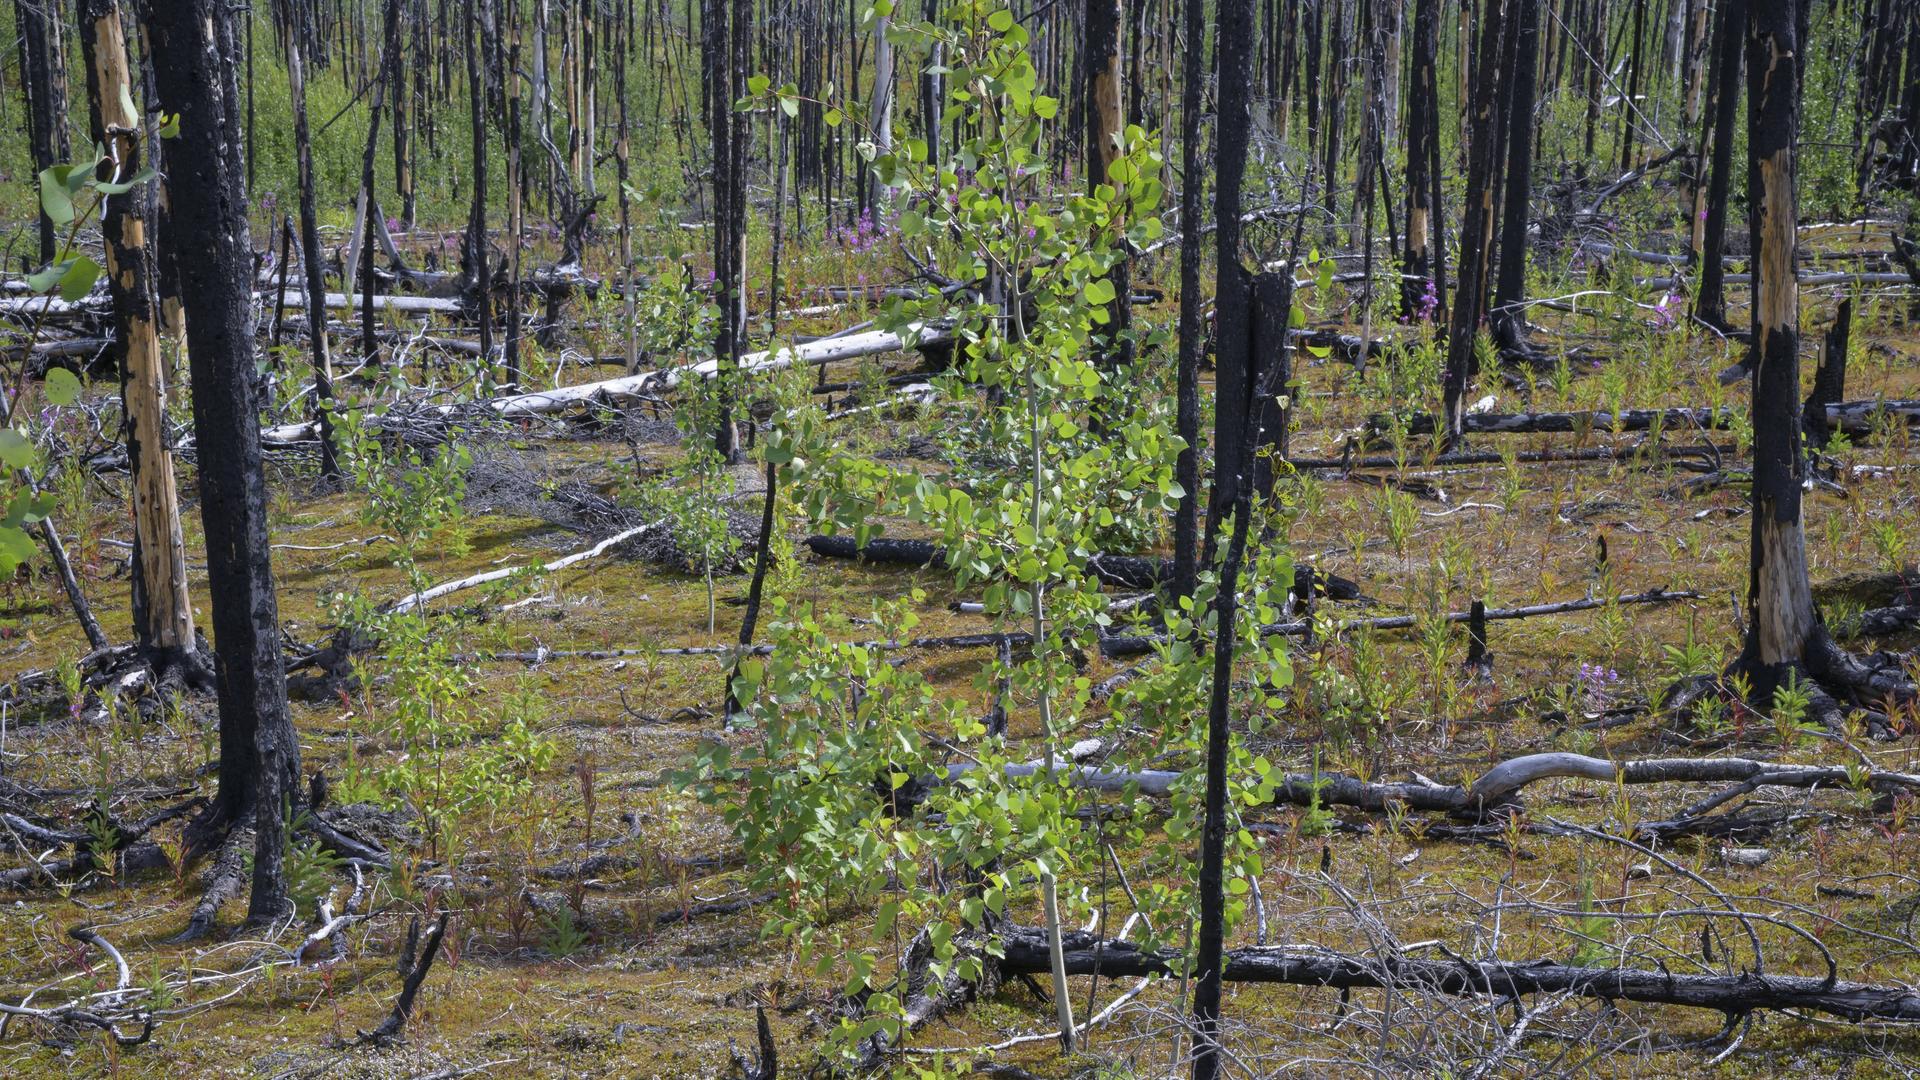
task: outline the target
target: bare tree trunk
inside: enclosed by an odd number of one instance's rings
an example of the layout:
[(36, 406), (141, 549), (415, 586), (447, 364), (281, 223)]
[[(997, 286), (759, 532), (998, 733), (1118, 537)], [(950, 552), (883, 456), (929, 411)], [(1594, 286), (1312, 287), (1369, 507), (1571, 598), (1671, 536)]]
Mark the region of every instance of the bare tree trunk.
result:
[(1515, 46), (1511, 71), (1511, 91), (1505, 104), (1507, 156), (1498, 278), (1492, 308), (1491, 329), (1504, 354), (1523, 359), (1532, 352), (1527, 344), (1524, 310), (1533, 147), (1532, 142), (1540, 0), (1511, 0), (1516, 9), (1510, 15), (1518, 20), (1513, 30)]
[[(211, 686), (211, 673), (198, 653), (172, 455), (166, 441), (166, 389), (147, 248), (146, 225), (138, 187), (108, 196), (102, 221), (107, 283), (114, 302), (116, 349), (120, 356), (135, 540), (135, 634), (139, 647), (159, 677), (176, 676), (197, 687)], [(102, 181), (123, 183), (141, 171), (141, 119), (134, 109), (125, 33), (117, 0), (82, 0), (79, 28), (87, 72), (94, 140), (108, 149), (109, 159), (99, 167)]]
[(1192, 596), (1195, 588), (1200, 545), (1199, 534), (1199, 367), (1204, 350), (1206, 329), (1202, 312), (1201, 275), (1204, 252), (1200, 224), (1206, 168), (1201, 149), (1203, 100), (1209, 72), (1204, 0), (1181, 0), (1186, 41), (1183, 53), (1180, 298), (1176, 422), (1184, 446), (1176, 460), (1176, 480), (1184, 489), (1174, 517), (1174, 595)]
[[(1251, 417), (1256, 366), (1250, 281), (1241, 261), (1241, 190), (1247, 159), (1251, 121), (1251, 51), (1254, 29), (1253, 0), (1222, 0), (1219, 7), (1218, 184), (1215, 201), (1217, 288), (1215, 479), (1208, 530), (1210, 542), (1230, 514), (1233, 522), (1217, 600), (1213, 684), (1209, 707), (1202, 855), (1198, 884), (1200, 910), (1193, 1006), (1195, 1024), (1193, 1080), (1215, 1080), (1222, 1072), (1219, 1038), (1224, 911), (1224, 872), (1229, 694), (1234, 647), (1237, 577), (1248, 534), (1250, 509)], [(1182, 221), (1183, 229), (1197, 230), (1197, 221)]]
[(1825, 635), (1814, 611), (1807, 569), (1801, 493), (1807, 463), (1801, 445), (1799, 357), (1799, 294), (1795, 266), (1797, 231), (1796, 153), (1799, 95), (1795, 72), (1795, 0), (1751, 0), (1746, 18), (1746, 57), (1749, 87), (1748, 147), (1749, 227), (1755, 273), (1751, 355), (1754, 438), (1748, 635), (1741, 663), (1755, 679), (1755, 690), (1763, 702)]
[(267, 498), (261, 460), (254, 360), (252, 269), (237, 92), (223, 43), (231, 40), (233, 8), (222, 0), (148, 0), (144, 13), (155, 62), (160, 108), (200, 122), (180, 124), (168, 150), (175, 204), (162, 243), (194, 254), (179, 261), (183, 299), (187, 308), (195, 426), (214, 633), (220, 721), (219, 788), (209, 821), (222, 826), (252, 823), (256, 834), (249, 921), (282, 919), (288, 903), (284, 865), (283, 799), (295, 797), (300, 751), (289, 714), (267, 530)]
[(300, 240), (304, 259), (304, 280), (309, 334), (312, 342), (315, 385), (315, 410), (321, 433), (321, 474), (328, 482), (337, 482), (342, 475), (332, 432), (333, 389), (327, 325), (324, 268), (318, 230), (314, 171), (307, 110), (303, 46), (304, 27), (294, 23), (285, 27), (286, 55), (293, 112), (299, 193)]
[[(26, 100), (31, 160), (36, 172), (67, 161), (72, 155), (65, 123), (67, 112), (67, 78), (62, 26), (56, 7), (41, 0), (15, 0), (16, 28), (21, 36), (22, 90)], [(42, 209), (38, 217), (40, 264), (52, 263), (57, 253), (57, 237), (53, 224)]]
[(1402, 265), (1401, 300), (1403, 314), (1411, 316), (1422, 311), (1430, 285), (1429, 268), (1430, 223), (1437, 215), (1431, 196), (1433, 186), (1432, 163), (1436, 153), (1437, 129), (1437, 93), (1436, 30), (1438, 0), (1416, 0), (1412, 48), (1412, 96), (1406, 116), (1406, 206), (1407, 220)]
[[(482, 365), (490, 374), (481, 381), (485, 384), (493, 382), (492, 367), (494, 362), (491, 294), (493, 274), (487, 236), (488, 146), (484, 81), (480, 57), (485, 48), (484, 19), (476, 15), (475, 7), (486, 4), (491, 0), (475, 0), (465, 6), (463, 37), (469, 96), (472, 155), (471, 179), (473, 191), (465, 244), (469, 295), (476, 311)], [(491, 396), (490, 386), (482, 385), (482, 397)]]
[(1486, 302), (1493, 231), (1493, 180), (1498, 162), (1500, 110), (1496, 90), (1500, 80), (1499, 48), (1506, 16), (1506, 0), (1483, 0), (1477, 65), (1468, 142), (1469, 172), (1460, 241), (1459, 278), (1450, 317), (1444, 391), (1447, 430), (1445, 437), (1446, 449), (1456, 449), (1463, 435), (1466, 391), (1476, 368), (1475, 349)]
[[(1122, 59), (1120, 33), (1125, 21), (1122, 0), (1090, 0), (1085, 11), (1086, 89), (1090, 116), (1083, 159), (1089, 185), (1112, 183), (1123, 199), (1125, 186), (1110, 177), (1111, 166), (1120, 156), (1125, 135), (1125, 118), (1122, 108)], [(1108, 323), (1095, 329), (1096, 361), (1109, 366), (1124, 366), (1132, 361), (1132, 348), (1123, 338), (1131, 323), (1131, 276), (1129, 263), (1124, 257), (1107, 275), (1116, 292), (1108, 308)], [(1123, 248), (1126, 242), (1123, 236), (1118, 242)]]
[(1725, 328), (1724, 268), (1721, 261), (1726, 230), (1732, 160), (1734, 128), (1739, 103), (1742, 60), (1741, 35), (1747, 21), (1747, 0), (1720, 0), (1716, 44), (1716, 72), (1712, 91), (1714, 112), (1710, 175), (1703, 207), (1705, 215), (1698, 248), (1693, 254), (1700, 265), (1700, 277), (1693, 310), (1694, 317), (1714, 328)]

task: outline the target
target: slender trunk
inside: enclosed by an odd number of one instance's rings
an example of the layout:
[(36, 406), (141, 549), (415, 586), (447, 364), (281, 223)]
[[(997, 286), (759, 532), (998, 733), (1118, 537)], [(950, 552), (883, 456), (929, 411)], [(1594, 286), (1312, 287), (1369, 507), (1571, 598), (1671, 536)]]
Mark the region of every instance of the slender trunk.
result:
[(1438, 0), (1416, 0), (1412, 48), (1412, 94), (1406, 121), (1406, 231), (1402, 265), (1401, 302), (1403, 314), (1412, 317), (1427, 308), (1426, 294), (1430, 286), (1429, 267), (1430, 222), (1436, 215), (1432, 200), (1432, 164), (1438, 132), (1428, 117), (1433, 110), (1432, 100), (1437, 94), (1436, 31)]
[(1500, 110), (1496, 98), (1501, 66), (1496, 61), (1507, 12), (1505, 0), (1484, 0), (1480, 16), (1479, 57), (1474, 86), (1468, 147), (1469, 172), (1460, 241), (1459, 278), (1450, 317), (1444, 389), (1447, 430), (1444, 439), (1447, 449), (1455, 449), (1463, 434), (1466, 390), (1475, 369), (1475, 349), (1485, 311), (1494, 214), (1492, 178), (1497, 168)]
[(482, 368), (489, 373), (482, 379), (481, 395), (491, 396), (493, 355), (491, 295), (493, 276), (487, 236), (488, 147), (485, 95), (481, 56), (486, 47), (482, 26), (475, 9), (490, 0), (475, 0), (466, 5), (463, 35), (469, 98), (472, 153), (471, 179), (473, 190), (466, 240), (466, 269), (469, 294), (476, 313)]
[(1202, 315), (1201, 276), (1204, 248), (1200, 228), (1206, 167), (1201, 149), (1203, 100), (1209, 73), (1204, 0), (1181, 0), (1186, 40), (1183, 61), (1180, 280), (1180, 298), (1176, 422), (1183, 445), (1176, 462), (1176, 480), (1183, 490), (1175, 516), (1173, 589), (1177, 596), (1192, 596), (1196, 585), (1199, 548), (1199, 369), (1207, 332)]
[[(1089, 184), (1113, 184), (1120, 199), (1125, 197), (1125, 187), (1110, 176), (1111, 165), (1120, 157), (1125, 136), (1125, 118), (1122, 108), (1121, 28), (1124, 24), (1123, 0), (1091, 0), (1085, 12), (1085, 42), (1089, 123), (1083, 158)], [(1124, 336), (1131, 325), (1131, 276), (1129, 263), (1124, 257), (1107, 275), (1115, 291), (1105, 326), (1095, 327), (1096, 361), (1108, 366), (1124, 366), (1132, 361), (1131, 346)], [(1117, 243), (1124, 248), (1126, 242), (1123, 235)]]
[[(102, 221), (107, 283), (114, 303), (116, 348), (120, 361), (135, 540), (135, 638), (155, 670), (180, 673), (199, 684), (209, 676), (199, 661), (172, 455), (166, 441), (166, 392), (140, 187), (108, 196)], [(100, 180), (121, 183), (141, 171), (141, 119), (131, 106), (133, 99), (124, 28), (117, 0), (82, 0), (79, 29), (86, 64), (94, 141), (108, 149), (109, 159), (100, 166)]]
[[(1200, 910), (1193, 1006), (1195, 1029), (1194, 1080), (1214, 1080), (1222, 1071), (1219, 1037), (1223, 935), (1228, 696), (1233, 658), (1237, 576), (1247, 537), (1250, 500), (1248, 471), (1252, 452), (1249, 429), (1255, 362), (1250, 282), (1241, 260), (1241, 190), (1249, 146), (1253, 0), (1221, 0), (1219, 9), (1218, 184), (1215, 201), (1217, 279), (1217, 394), (1215, 436), (1216, 471), (1208, 525), (1209, 546), (1229, 514), (1233, 525), (1216, 605), (1213, 687), (1209, 706), (1205, 813), (1198, 887)], [(1196, 221), (1183, 221), (1183, 228), (1195, 229)]]
[(283, 918), (287, 907), (282, 800), (295, 797), (300, 758), (296, 735), (288, 712), (277, 603), (269, 555), (266, 490), (262, 468), (254, 362), (252, 269), (237, 93), (222, 44), (231, 38), (232, 7), (223, 0), (149, 0), (144, 12), (155, 63), (160, 109), (199, 121), (180, 124), (169, 145), (174, 206), (162, 243), (194, 254), (178, 261), (187, 320), (196, 437), (219, 699), (220, 760), (214, 820), (228, 824), (252, 823), (256, 834), (249, 921), (265, 922)]
[(363, 230), (359, 247), (359, 271), (363, 296), (361, 353), (364, 359), (372, 363), (377, 357), (377, 347), (373, 298), (376, 290), (374, 253), (377, 231), (381, 226), (375, 188), (379, 130), (385, 106), (385, 96), (395, 73), (399, 46), (399, 6), (402, 0), (386, 0), (385, 8), (382, 61), (379, 72), (375, 75), (368, 134), (363, 153), (360, 196), (362, 203)]
[[(67, 75), (62, 23), (57, 14), (58, 8), (41, 0), (15, 0), (16, 28), (21, 37), (22, 89), (26, 103), (31, 161), (37, 173), (71, 158), (71, 148), (65, 124), (68, 106), (66, 93)], [(58, 240), (54, 225), (42, 209), (38, 217), (40, 264), (52, 263), (57, 253)]]
[(1532, 142), (1540, 0), (1511, 0), (1516, 5), (1511, 92), (1505, 105), (1507, 153), (1499, 268), (1491, 319), (1494, 336), (1504, 352), (1527, 354), (1524, 309), (1533, 146)]
[(315, 408), (321, 435), (321, 473), (331, 483), (342, 477), (332, 430), (333, 389), (327, 325), (324, 272), (318, 230), (314, 170), (306, 101), (306, 89), (300, 26), (293, 25), (286, 27), (286, 57), (293, 111), (299, 194), (300, 241), (305, 262), (303, 278), (309, 333), (312, 343), (315, 386)]
[(1742, 659), (1764, 701), (1792, 667), (1803, 662), (1820, 629), (1810, 592), (1801, 502), (1807, 462), (1801, 446), (1799, 358), (1799, 293), (1795, 267), (1797, 228), (1796, 153), (1799, 95), (1794, 69), (1796, 51), (1795, 0), (1751, 0), (1746, 14), (1746, 53), (1749, 98), (1748, 137), (1749, 228), (1754, 272), (1751, 361), (1754, 432), (1748, 635)]
[(1722, 257), (1726, 232), (1735, 125), (1740, 97), (1740, 76), (1743, 62), (1741, 36), (1747, 21), (1747, 0), (1720, 0), (1719, 26), (1716, 35), (1717, 68), (1713, 91), (1714, 103), (1712, 161), (1704, 209), (1705, 217), (1700, 249), (1693, 253), (1700, 264), (1699, 286), (1694, 303), (1694, 316), (1715, 329), (1727, 326)]

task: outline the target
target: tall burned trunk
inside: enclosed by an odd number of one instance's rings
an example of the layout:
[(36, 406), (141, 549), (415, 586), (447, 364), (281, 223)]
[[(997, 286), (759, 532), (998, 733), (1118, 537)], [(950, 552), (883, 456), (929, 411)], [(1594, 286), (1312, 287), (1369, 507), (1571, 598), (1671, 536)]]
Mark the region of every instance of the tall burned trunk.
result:
[[(31, 160), (36, 173), (68, 160), (72, 154), (65, 123), (67, 112), (67, 71), (59, 7), (41, 0), (15, 0), (16, 29), (20, 36), (21, 86), (25, 99)], [(52, 222), (43, 209), (39, 215), (39, 262), (44, 265), (52, 262), (57, 254), (58, 239)]]
[(1468, 136), (1468, 181), (1459, 246), (1458, 280), (1449, 326), (1447, 362), (1444, 376), (1445, 444), (1452, 449), (1464, 435), (1465, 394), (1476, 367), (1475, 348), (1486, 306), (1493, 227), (1493, 179), (1498, 165), (1499, 123), (1502, 112), (1497, 101), (1501, 67), (1497, 60), (1506, 16), (1506, 0), (1483, 0), (1480, 16), (1481, 23)]
[(1762, 700), (1825, 639), (1813, 606), (1807, 567), (1801, 496), (1807, 461), (1802, 451), (1798, 346), (1800, 313), (1795, 261), (1797, 235), (1796, 150), (1799, 111), (1794, 0), (1750, 0), (1747, 15), (1749, 229), (1754, 269), (1751, 360), (1754, 433), (1748, 634), (1741, 660)]
[(403, 0), (385, 0), (382, 62), (379, 72), (375, 75), (367, 139), (363, 149), (360, 198), (363, 230), (358, 247), (362, 293), (362, 357), (369, 362), (377, 360), (377, 342), (373, 299), (376, 290), (374, 253), (379, 230), (383, 228), (376, 199), (376, 163), (379, 146), (379, 130), (385, 107), (385, 97), (391, 86), (396, 97), (403, 96), (394, 84), (399, 54), (399, 6)]
[(1726, 230), (1735, 123), (1739, 104), (1742, 61), (1741, 34), (1747, 23), (1747, 0), (1721, 0), (1715, 39), (1715, 75), (1712, 88), (1713, 126), (1710, 172), (1702, 210), (1705, 215), (1700, 234), (1699, 247), (1693, 254), (1700, 264), (1699, 283), (1694, 302), (1694, 317), (1714, 328), (1726, 328), (1726, 310), (1722, 259)]
[(193, 256), (178, 260), (185, 307), (215, 652), (220, 724), (219, 789), (208, 822), (254, 826), (255, 849), (249, 921), (282, 919), (288, 902), (284, 868), (283, 801), (295, 797), (300, 751), (288, 710), (276, 598), (270, 560), (254, 366), (252, 271), (237, 90), (232, 69), (222, 61), (232, 33), (232, 7), (223, 0), (147, 0), (144, 13), (154, 57), (160, 108), (198, 122), (182, 123), (168, 142), (174, 207), (161, 242)]
[(1437, 156), (1437, 91), (1436, 32), (1438, 0), (1416, 0), (1413, 31), (1411, 96), (1405, 122), (1406, 146), (1406, 228), (1402, 264), (1401, 297), (1402, 313), (1410, 317), (1429, 308), (1431, 223), (1438, 217), (1432, 194), (1435, 188), (1433, 164)]
[[(1125, 186), (1109, 173), (1121, 153), (1125, 137), (1125, 121), (1122, 102), (1122, 71), (1121, 28), (1124, 24), (1123, 0), (1090, 0), (1086, 8), (1084, 34), (1087, 111), (1088, 119), (1083, 159), (1089, 185), (1113, 184), (1119, 197), (1125, 198)], [(1096, 361), (1107, 366), (1121, 366), (1131, 362), (1131, 349), (1124, 336), (1131, 323), (1131, 265), (1124, 256), (1107, 275), (1115, 290), (1105, 325), (1095, 328)], [(1118, 242), (1123, 248), (1126, 242), (1123, 236)]]
[(705, 0), (704, 53), (708, 65), (706, 85), (711, 104), (708, 117), (712, 144), (714, 200), (714, 244), (715, 294), (720, 313), (714, 346), (720, 370), (722, 402), (715, 435), (715, 448), (730, 464), (739, 461), (740, 441), (733, 411), (738, 362), (746, 329), (746, 303), (744, 280), (745, 209), (744, 154), (747, 123), (732, 114), (732, 103), (744, 94), (747, 25), (746, 0)]
[(1200, 282), (1204, 251), (1200, 225), (1206, 163), (1201, 151), (1203, 102), (1209, 70), (1204, 0), (1182, 0), (1184, 47), (1181, 138), (1180, 269), (1180, 302), (1178, 335), (1176, 424), (1184, 446), (1176, 460), (1176, 479), (1183, 490), (1175, 515), (1173, 589), (1176, 596), (1192, 596), (1196, 585), (1199, 548), (1199, 369), (1206, 342)]
[[(1254, 0), (1221, 0), (1218, 11), (1218, 177), (1215, 204), (1217, 279), (1217, 393), (1215, 449), (1216, 468), (1208, 532), (1210, 542), (1229, 515), (1233, 523), (1216, 606), (1214, 681), (1209, 707), (1201, 862), (1198, 880), (1199, 916), (1193, 1009), (1195, 1026), (1193, 1080), (1215, 1080), (1224, 1068), (1219, 1044), (1225, 904), (1224, 873), (1227, 805), (1228, 699), (1234, 648), (1236, 578), (1249, 527), (1252, 447), (1251, 427), (1255, 363), (1251, 282), (1241, 260), (1241, 191), (1248, 155), (1250, 131)], [(1194, 231), (1198, 222), (1185, 219), (1182, 227)]]
[[(166, 388), (147, 247), (147, 228), (142, 204), (144, 184), (107, 196), (102, 222), (106, 277), (115, 312), (115, 347), (120, 363), (135, 540), (134, 632), (140, 650), (160, 678), (179, 678), (196, 687), (211, 687), (211, 673), (198, 653), (173, 461), (166, 439)], [(141, 172), (141, 118), (134, 110), (124, 26), (116, 0), (81, 0), (79, 27), (91, 105), (92, 138), (109, 152), (98, 173), (102, 181), (123, 183)]]
[[(463, 37), (470, 110), (472, 198), (465, 241), (468, 297), (475, 310), (482, 367), (491, 373), (493, 356), (491, 295), (493, 278), (487, 235), (488, 148), (485, 93), (481, 57), (485, 45), (482, 22), (476, 16), (475, 7), (490, 0), (474, 0), (465, 6)], [(494, 377), (490, 373), (482, 383), (491, 383)], [(483, 384), (483, 396), (492, 391)]]
[(1529, 359), (1532, 351), (1527, 342), (1524, 310), (1533, 147), (1533, 121), (1539, 29), (1539, 0), (1511, 0), (1514, 48), (1510, 76), (1510, 93), (1505, 103), (1506, 165), (1498, 276), (1489, 326), (1504, 356), (1510, 359)]
[(303, 282), (310, 339), (312, 343), (315, 386), (315, 407), (321, 438), (321, 473), (330, 482), (336, 482), (342, 476), (332, 429), (333, 392), (323, 256), (318, 233), (314, 169), (306, 99), (306, 76), (304, 60), (305, 26), (298, 15), (284, 27), (290, 94), (292, 102), (299, 196), (300, 241), (304, 260)]

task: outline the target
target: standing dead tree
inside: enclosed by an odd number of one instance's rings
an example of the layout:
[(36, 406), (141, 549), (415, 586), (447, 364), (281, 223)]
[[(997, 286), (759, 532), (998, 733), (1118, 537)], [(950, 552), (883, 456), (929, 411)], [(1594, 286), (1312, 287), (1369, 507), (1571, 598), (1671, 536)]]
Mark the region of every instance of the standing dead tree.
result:
[(108, 151), (98, 170), (102, 182), (131, 186), (107, 195), (102, 222), (107, 281), (115, 312), (115, 347), (121, 371), (135, 541), (134, 628), (139, 650), (159, 682), (177, 681), (202, 690), (212, 686), (212, 672), (198, 651), (173, 461), (166, 434), (166, 365), (162, 356), (148, 252), (143, 185), (132, 182), (141, 174), (141, 121), (134, 109), (125, 33), (117, 0), (84, 0), (80, 10), (80, 39), (86, 64), (94, 141)]
[[(222, 60), (232, 51), (233, 8), (222, 0), (146, 0), (142, 15), (153, 54), (159, 107), (197, 121), (181, 124), (168, 141), (173, 207), (159, 242), (194, 257), (177, 259), (186, 319), (219, 698), (220, 755), (217, 796), (190, 834), (192, 849), (206, 852), (231, 832), (219, 869), (238, 864), (236, 839), (251, 824), (254, 844), (249, 920), (263, 922), (283, 918), (288, 904), (283, 805), (298, 790), (299, 748), (288, 710), (276, 595), (271, 567), (254, 361), (253, 255), (249, 240), (238, 90), (232, 66)], [(196, 937), (210, 929), (222, 888), (218, 880), (209, 892), (215, 908), (197, 910), (185, 933)]]

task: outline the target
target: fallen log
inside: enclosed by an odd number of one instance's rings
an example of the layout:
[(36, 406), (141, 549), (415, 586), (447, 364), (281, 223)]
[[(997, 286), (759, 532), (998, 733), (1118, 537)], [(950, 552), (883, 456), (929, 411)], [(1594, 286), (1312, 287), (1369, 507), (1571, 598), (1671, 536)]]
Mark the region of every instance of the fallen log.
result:
[(443, 583), (415, 593), (394, 602), (387, 610), (394, 613), (405, 613), (416, 609), (431, 601), (453, 593), (530, 572), (553, 573), (580, 562), (599, 557), (616, 546), (659, 528), (666, 522), (662, 520), (629, 529), (609, 537), (588, 548), (545, 563), (498, 569)]
[[(526, 418), (625, 400), (644, 400), (672, 388), (688, 378), (711, 379), (721, 370), (717, 359), (709, 360), (606, 380), (495, 398), (484, 404), (501, 418)], [(949, 340), (949, 330), (938, 325), (914, 324), (905, 336), (888, 331), (878, 331), (742, 355), (737, 369), (749, 373), (775, 371), (801, 365), (821, 365), (916, 347), (939, 345)], [(276, 426), (262, 431), (262, 442), (270, 445), (309, 442), (318, 438), (317, 424), (306, 422)], [(425, 411), (427, 415), (452, 415), (462, 407), (448, 405)]]
[[(1605, 410), (1552, 413), (1477, 413), (1464, 416), (1464, 430), (1469, 433), (1533, 433), (1642, 431), (1654, 428), (1711, 430), (1731, 427), (1735, 416), (1729, 409), (1682, 408), (1622, 410), (1618, 415)], [(1892, 399), (1829, 403), (1824, 409), (1828, 427), (1856, 434), (1870, 433), (1878, 416), (1893, 416), (1910, 423), (1920, 421), (1920, 399)], [(1436, 431), (1438, 422), (1432, 414), (1422, 413), (1405, 418), (1403, 429), (1408, 435), (1429, 435)], [(1368, 419), (1367, 429), (1376, 435), (1391, 427), (1388, 418), (1377, 416)]]
[[(944, 551), (930, 541), (879, 537), (859, 546), (853, 537), (814, 534), (804, 542), (818, 556), (906, 566), (944, 565)], [(1104, 584), (1127, 589), (1153, 589), (1170, 580), (1171, 567), (1165, 560), (1155, 557), (1096, 554), (1087, 559), (1087, 571)], [(1315, 595), (1341, 600), (1357, 599), (1361, 593), (1356, 582), (1303, 565), (1296, 568), (1296, 590), (1305, 592), (1310, 578)]]
[[(1453, 956), (1443, 960), (1419, 960), (1397, 952), (1359, 956), (1306, 946), (1231, 949), (1224, 955), (1221, 976), (1225, 981), (1320, 986), (1335, 989), (1390, 988), (1453, 996), (1495, 996), (1506, 998), (1555, 993), (1613, 1001), (1619, 1000), (1710, 1009), (1736, 1016), (1763, 1009), (1819, 1012), (1853, 1021), (1920, 1022), (1920, 991), (1901, 986), (1882, 986), (1815, 977), (1751, 974), (1678, 974), (1665, 970), (1580, 967), (1542, 960), (1529, 962), (1479, 961)], [(1182, 969), (1182, 956), (1174, 951), (1146, 951), (1125, 940), (1104, 940), (1083, 932), (1069, 932), (1064, 940), (1067, 974), (1120, 978), (1178, 974)], [(1046, 937), (1039, 929), (1008, 926), (999, 930), (1001, 976), (1042, 973), (1051, 969)]]
[[(1920, 791), (1920, 775), (1832, 766), (1805, 766), (1741, 758), (1680, 758), (1613, 761), (1563, 751), (1520, 756), (1500, 762), (1467, 785), (1447, 785), (1429, 781), (1371, 782), (1335, 773), (1288, 774), (1276, 784), (1272, 798), (1274, 805), (1339, 806), (1378, 812), (1398, 804), (1411, 809), (1476, 819), (1487, 810), (1512, 803), (1523, 788), (1547, 779), (1584, 779), (1631, 786), (1667, 783), (1727, 783), (1807, 789), (1849, 787), (1857, 782), (1874, 791)], [(1148, 796), (1165, 797), (1183, 774), (1172, 770), (1107, 770), (1075, 765), (1056, 765), (1055, 770), (1074, 786), (1110, 794), (1134, 789)], [(1004, 765), (1005, 776), (1016, 778), (1037, 775), (1046, 769), (1042, 763)], [(950, 782), (980, 766), (970, 763), (949, 765), (946, 778)]]
[[(1598, 609), (1613, 603), (1624, 605), (1659, 603), (1700, 598), (1700, 594), (1690, 591), (1656, 590), (1610, 598), (1588, 597), (1583, 599), (1507, 608), (1485, 608), (1482, 617), (1487, 620), (1509, 620)], [(1156, 646), (1168, 642), (1166, 635), (1116, 636), (1103, 637), (1101, 644), (1103, 654), (1112, 658), (1142, 655), (1152, 652)], [(1341, 633), (1359, 630), (1395, 630), (1412, 628), (1419, 624), (1421, 616), (1403, 615), (1342, 621), (1332, 628)], [(1314, 631), (1314, 625), (1309, 620), (1295, 620), (1290, 622), (1269, 624), (1260, 628), (1263, 636), (1305, 636)], [(1448, 612), (1443, 618), (1449, 623), (1467, 623), (1475, 617), (1472, 611)]]

